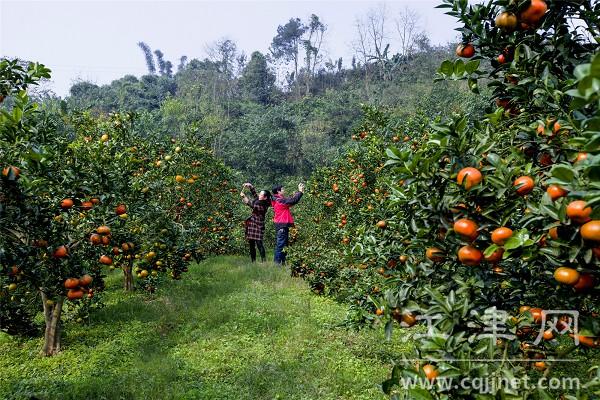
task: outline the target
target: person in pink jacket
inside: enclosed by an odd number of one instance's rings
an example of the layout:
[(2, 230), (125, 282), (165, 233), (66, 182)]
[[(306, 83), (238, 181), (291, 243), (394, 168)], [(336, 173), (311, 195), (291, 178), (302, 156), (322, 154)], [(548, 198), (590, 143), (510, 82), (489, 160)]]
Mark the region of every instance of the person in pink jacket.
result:
[(277, 264), (285, 264), (286, 255), (284, 248), (287, 246), (289, 238), (289, 228), (294, 226), (294, 220), (290, 210), (290, 208), (299, 202), (304, 192), (304, 186), (302, 183), (298, 185), (298, 191), (291, 197), (284, 197), (285, 192), (283, 187), (280, 185), (273, 187), (273, 197), (271, 203), (274, 210), (274, 220), (276, 231), (276, 244), (274, 254), (274, 262)]

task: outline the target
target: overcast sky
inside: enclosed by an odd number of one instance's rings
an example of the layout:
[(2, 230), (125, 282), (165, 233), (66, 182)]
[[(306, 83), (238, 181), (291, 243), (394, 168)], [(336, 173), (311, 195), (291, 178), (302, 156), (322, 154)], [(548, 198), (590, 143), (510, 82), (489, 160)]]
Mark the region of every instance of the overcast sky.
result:
[[(74, 81), (86, 80), (99, 84), (106, 84), (127, 74), (141, 76), (147, 72), (144, 56), (137, 43), (144, 40), (153, 50), (160, 49), (176, 68), (180, 57), (185, 54), (189, 59), (206, 57), (206, 45), (224, 37), (231, 39), (248, 55), (255, 50), (267, 52), (278, 25), (284, 25), (292, 16), (306, 20), (313, 12), (327, 25), (326, 40), (327, 54), (333, 59), (343, 57), (347, 66), (352, 56), (351, 44), (355, 36), (354, 21), (372, 9), (382, 5), (382, 1), (299, 1), (202, 1), (198, 0), (178, 1), (100, 1), (96, 0), (58, 1), (0, 0), (0, 55), (38, 61), (52, 69), (53, 82), (50, 87), (58, 95), (65, 96)], [(385, 6), (390, 20), (407, 7), (420, 14), (421, 25), (434, 44), (444, 44), (457, 38), (455, 21), (434, 7), (441, 2), (437, 0), (387, 0)]]

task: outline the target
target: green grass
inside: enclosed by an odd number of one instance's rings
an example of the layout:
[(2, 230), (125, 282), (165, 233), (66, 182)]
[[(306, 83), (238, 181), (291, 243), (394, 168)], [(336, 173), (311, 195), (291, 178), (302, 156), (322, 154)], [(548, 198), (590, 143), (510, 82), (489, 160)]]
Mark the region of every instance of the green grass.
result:
[(93, 313), (89, 325), (68, 323), (63, 334), (63, 351), (55, 357), (45, 358), (38, 356), (41, 340), (20, 340), (0, 335), (0, 398), (15, 399), (214, 399), (385, 399), (376, 385), (387, 378), (390, 370), (389, 361), (407, 349), (401, 340), (384, 341), (382, 328), (355, 332), (337, 327), (343, 320), (347, 308), (329, 299), (312, 295), (302, 280), (289, 278), (288, 272), (271, 264), (250, 265), (244, 257), (218, 257), (193, 266), (183, 280), (167, 282), (156, 295), (126, 294), (120, 290), (120, 277), (116, 272), (108, 278), (108, 289), (104, 296), (106, 307)]

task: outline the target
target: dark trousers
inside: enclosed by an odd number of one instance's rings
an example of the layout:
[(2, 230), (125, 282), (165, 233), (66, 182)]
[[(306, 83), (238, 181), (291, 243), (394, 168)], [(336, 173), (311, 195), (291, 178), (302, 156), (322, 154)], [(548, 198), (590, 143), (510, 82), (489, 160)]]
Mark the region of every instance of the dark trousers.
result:
[(250, 254), (252, 262), (256, 262), (256, 247), (258, 247), (262, 262), (266, 261), (266, 255), (264, 246), (262, 240), (249, 240), (250, 252)]
[(289, 227), (281, 227), (277, 229), (276, 236), (276, 244), (274, 254), (274, 262), (278, 264), (285, 264), (286, 255), (284, 249), (288, 245), (289, 235)]

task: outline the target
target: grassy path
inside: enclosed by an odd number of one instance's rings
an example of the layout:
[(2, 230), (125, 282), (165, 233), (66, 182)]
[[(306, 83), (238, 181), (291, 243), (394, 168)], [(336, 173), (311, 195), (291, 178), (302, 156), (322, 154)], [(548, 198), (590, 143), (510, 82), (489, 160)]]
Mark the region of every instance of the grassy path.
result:
[(345, 308), (330, 300), (312, 295), (301, 280), (290, 278), (286, 272), (270, 264), (250, 266), (244, 258), (218, 257), (193, 266), (183, 280), (166, 283), (158, 294), (150, 297), (140, 294), (126, 295), (120, 291), (120, 276), (116, 272), (109, 277), (105, 299), (106, 307), (93, 313), (89, 325), (69, 324), (63, 336), (64, 351), (53, 359), (36, 356), (41, 344), (39, 340), (18, 340), (0, 335), (0, 399), (278, 399), (386, 399), (375, 386), (388, 376), (390, 355), (402, 352), (400, 341), (384, 342), (382, 329), (353, 332), (334, 327), (344, 318)]

